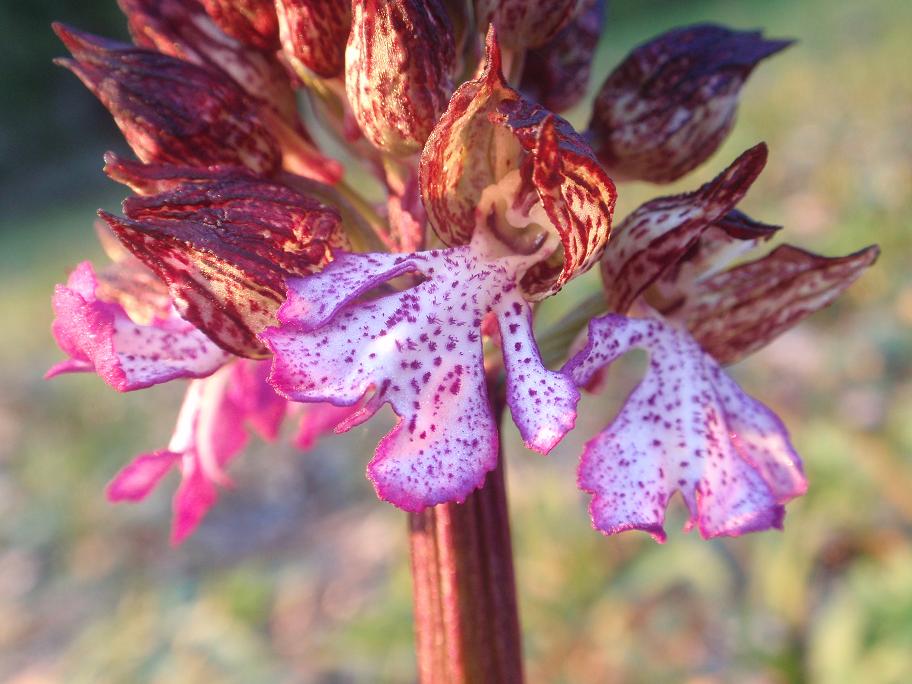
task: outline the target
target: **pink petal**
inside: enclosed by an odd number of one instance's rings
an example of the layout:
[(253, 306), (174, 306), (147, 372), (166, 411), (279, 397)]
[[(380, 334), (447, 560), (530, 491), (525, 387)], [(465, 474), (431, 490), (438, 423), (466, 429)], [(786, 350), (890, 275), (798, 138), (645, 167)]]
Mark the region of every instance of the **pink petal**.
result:
[(203, 377), (212, 373), (229, 359), (228, 355), (208, 340), (206, 336), (189, 324), (176, 317), (146, 325), (136, 324), (129, 318), (121, 305), (96, 299), (98, 281), (90, 262), (83, 262), (71, 274), (66, 285), (58, 285), (52, 298), (56, 316), (52, 328), (59, 347), (72, 358), (48, 371), (47, 378), (64, 372), (96, 371), (109, 386), (119, 391), (140, 389), (177, 378)]
[[(352, 406), (366, 394), (371, 394), (363, 409), (345, 423), (349, 426), (367, 418), (388, 402), (401, 420), (381, 442), (367, 471), (381, 497), (410, 512), (447, 501), (461, 501), (484, 481), (485, 474), (496, 465), (498, 437), (487, 397), (480, 327), (487, 313), (493, 312), (513, 349), (506, 350), (510, 372), (510, 405), (530, 446), (545, 451), (572, 423), (572, 412), (577, 396), (571, 385), (542, 367), (531, 336), (529, 309), (516, 282), (537, 256), (491, 258), (484, 239), (477, 236), (471, 246), (404, 255), (374, 254), (342, 254), (318, 275), (289, 281), (289, 298), (279, 311), (280, 327), (267, 329), (262, 336), (274, 353), (271, 381), (281, 394), (297, 401), (329, 401), (340, 406)], [(419, 271), (426, 279), (414, 288), (370, 301), (356, 303), (355, 299), (394, 277)], [(532, 414), (544, 401), (552, 401), (557, 408), (548, 410), (560, 419), (551, 427)]]
[(767, 407), (745, 394), (697, 344), (688, 334), (654, 319), (630, 319), (610, 314), (590, 322), (588, 346), (570, 361), (563, 370), (579, 384), (585, 384), (595, 371), (635, 347), (650, 352), (650, 368), (613, 423), (587, 444), (579, 468), (579, 486), (594, 497), (589, 507), (594, 526), (608, 535), (628, 529), (644, 529), (661, 542), (665, 536), (663, 525), (665, 508), (673, 492), (680, 491), (691, 513), (690, 525), (696, 525), (704, 538), (735, 534), (781, 526), (785, 502), (805, 492), (806, 484), (801, 463), (780, 420)]
[(107, 496), (110, 501), (139, 501), (145, 498), (155, 487), (159, 482), (179, 461), (181, 454), (166, 450), (162, 450), (142, 455), (137, 457), (120, 471), (109, 484), (107, 488)]
[(271, 441), (275, 440), (288, 409), (288, 401), (279, 396), (267, 381), (271, 364), (267, 361), (255, 361), (247, 359), (239, 359), (232, 367), (232, 377), (227, 391), (233, 403), (240, 407), (248, 423), (264, 440)]
[(728, 214), (743, 197), (766, 163), (767, 149), (763, 142), (745, 152), (717, 177), (694, 192), (654, 199), (635, 210), (614, 232), (601, 261), (603, 279), (610, 310), (624, 314), (638, 296), (668, 269), (679, 262), (698, 241), (705, 231)]

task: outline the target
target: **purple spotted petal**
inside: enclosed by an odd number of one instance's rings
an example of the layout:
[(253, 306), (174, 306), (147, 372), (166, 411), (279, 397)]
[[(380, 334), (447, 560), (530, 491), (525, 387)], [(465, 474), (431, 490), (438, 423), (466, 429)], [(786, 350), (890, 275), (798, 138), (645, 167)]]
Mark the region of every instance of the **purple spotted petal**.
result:
[(129, 317), (120, 303), (98, 299), (99, 283), (91, 263), (83, 261), (71, 274), (66, 285), (57, 285), (53, 299), (55, 318), (52, 329), (59, 346), (71, 358), (52, 367), (46, 374), (47, 378), (70, 372), (96, 372), (109, 385), (119, 391), (132, 391), (178, 378), (196, 378), (210, 375), (229, 360), (230, 356), (214, 344), (202, 333), (175, 314), (164, 320), (157, 319), (148, 325), (138, 324)]
[[(327, 401), (349, 407), (368, 395), (363, 408), (345, 422), (350, 427), (368, 418), (387, 402), (401, 419), (380, 443), (367, 471), (380, 497), (410, 512), (443, 502), (460, 501), (482, 484), (486, 473), (496, 466), (498, 438), (487, 395), (480, 325), (487, 314), (493, 313), (503, 333), (503, 351), (508, 372), (508, 401), (527, 446), (544, 453), (573, 425), (577, 392), (569, 380), (542, 367), (531, 333), (529, 308), (516, 283), (539, 256), (489, 257), (481, 237), (468, 246), (406, 255), (384, 254), (342, 254), (318, 275), (289, 281), (289, 298), (278, 313), (282, 326), (268, 329), (261, 335), (274, 353), (271, 381), (281, 394), (298, 401)], [(357, 301), (360, 296), (405, 273), (419, 273), (426, 279), (415, 287), (368, 301)]]
[(704, 538), (781, 527), (785, 502), (804, 493), (806, 484), (800, 461), (780, 420), (765, 406), (744, 393), (688, 334), (654, 319), (630, 319), (617, 315), (609, 315), (590, 321), (588, 345), (563, 368), (576, 383), (583, 386), (597, 371), (634, 347), (647, 350), (651, 357), (648, 371), (612, 424), (587, 444), (579, 468), (579, 486), (594, 497), (589, 507), (594, 526), (608, 535), (630, 529), (644, 529), (660, 542), (666, 537), (663, 527), (665, 509), (673, 493), (680, 491), (691, 514), (687, 528), (696, 525)]

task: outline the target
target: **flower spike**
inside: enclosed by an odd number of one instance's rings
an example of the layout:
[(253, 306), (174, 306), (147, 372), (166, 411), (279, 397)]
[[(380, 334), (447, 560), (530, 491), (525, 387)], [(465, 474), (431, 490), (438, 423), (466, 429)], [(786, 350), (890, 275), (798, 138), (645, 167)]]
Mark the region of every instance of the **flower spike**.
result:
[(272, 322), (285, 293), (285, 278), (311, 272), (329, 261), (331, 249), (347, 246), (338, 212), (286, 187), (247, 175), (238, 175), (185, 184), (153, 197), (129, 197), (124, 203), (125, 219), (99, 212), (123, 243), (168, 285), (180, 313), (219, 345), (240, 356), (261, 357), (267, 351), (254, 335)]
[(686, 333), (653, 319), (630, 319), (617, 315), (608, 315), (590, 322), (588, 343), (562, 370), (582, 386), (601, 368), (633, 348), (643, 348), (650, 353), (649, 369), (612, 424), (587, 444), (579, 468), (579, 486), (594, 497), (589, 508), (594, 526), (608, 535), (631, 529), (647, 530), (657, 541), (664, 541), (664, 511), (672, 494), (680, 491), (691, 514), (687, 527), (696, 526), (705, 538), (781, 527), (785, 502), (804, 493), (807, 488), (800, 461), (781, 422), (767, 407), (745, 394)]
[(70, 358), (47, 371), (46, 378), (72, 372), (95, 372), (110, 386), (119, 391), (132, 391), (179, 378), (198, 378), (210, 375), (229, 360), (229, 356), (198, 330), (172, 313), (166, 318), (157, 318), (147, 323), (136, 322), (115, 298), (102, 298), (104, 291), (90, 263), (82, 262), (70, 275), (66, 285), (57, 285), (53, 299), (55, 318), (52, 329), (59, 346)]
[[(527, 447), (546, 454), (573, 425), (578, 394), (569, 379), (543, 367), (532, 336), (530, 308), (516, 284), (525, 269), (535, 262), (535, 256), (499, 256), (497, 242), (479, 230), (470, 246), (405, 255), (342, 254), (318, 275), (289, 281), (289, 298), (279, 311), (280, 326), (262, 333), (274, 356), (271, 382), (281, 394), (295, 401), (326, 401), (350, 407), (367, 395), (363, 408), (345, 422), (348, 428), (365, 420), (388, 402), (401, 419), (379, 445), (367, 471), (380, 497), (410, 512), (448, 501), (461, 501), (484, 481), (485, 474), (496, 466), (498, 437), (487, 396), (480, 326), (490, 313), (499, 325), (507, 374), (507, 400)], [(426, 279), (410, 290), (365, 302), (358, 299), (396, 276), (418, 272)]]
[(505, 83), (501, 71), (501, 55), (493, 28), (487, 33), (485, 65), (479, 77), (462, 85), (451, 98), (450, 103), (424, 148), (419, 166), (421, 189), (429, 219), (439, 237), (448, 245), (468, 244), (476, 227), (476, 212), (486, 188), (496, 186), (501, 190), (488, 221), (499, 239), (521, 254), (534, 253), (542, 239), (559, 238), (561, 246), (527, 272), (521, 285), (528, 298), (541, 299), (559, 290), (566, 281), (584, 272), (598, 260), (609, 234), (616, 195), (613, 182), (601, 168), (583, 139), (564, 119), (525, 99)]
[(669, 31), (635, 49), (609, 76), (601, 88), (595, 103), (590, 128), (594, 150), (614, 178), (621, 180), (643, 180), (658, 183), (672, 182), (698, 166), (712, 155), (732, 129), (737, 108), (739, 90), (758, 62), (788, 47), (792, 41), (766, 39), (757, 31), (736, 31), (707, 23)]

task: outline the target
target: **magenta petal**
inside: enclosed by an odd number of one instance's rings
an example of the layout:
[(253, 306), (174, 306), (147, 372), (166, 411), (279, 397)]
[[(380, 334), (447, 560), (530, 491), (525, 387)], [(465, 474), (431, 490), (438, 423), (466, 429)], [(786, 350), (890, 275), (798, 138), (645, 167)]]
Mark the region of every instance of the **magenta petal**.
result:
[(180, 454), (166, 450), (162, 450), (141, 455), (137, 457), (120, 471), (109, 484), (107, 488), (107, 496), (110, 501), (139, 501), (145, 498), (180, 459)]
[(258, 361), (247, 359), (239, 359), (232, 367), (232, 376), (227, 390), (232, 402), (241, 408), (248, 425), (265, 440), (270, 441), (275, 440), (288, 409), (288, 401), (279, 396), (267, 381), (271, 364), (267, 361)]
[[(369, 394), (365, 407), (349, 419), (348, 425), (365, 419), (388, 402), (401, 420), (382, 441), (367, 471), (380, 497), (412, 512), (442, 502), (461, 501), (484, 481), (485, 474), (496, 465), (498, 438), (486, 391), (484, 360), (480, 327), (487, 313), (493, 312), (503, 330), (517, 329), (504, 339), (523, 348), (511, 354), (513, 388), (509, 400), (531, 447), (546, 451), (572, 423), (569, 413), (576, 400), (575, 390), (543, 368), (531, 335), (528, 307), (516, 283), (537, 257), (488, 257), (479, 238), (469, 246), (406, 255), (344, 254), (317, 275), (289, 281), (289, 298), (279, 311), (280, 327), (268, 329), (261, 335), (274, 353), (271, 381), (281, 394), (295, 401), (328, 401), (340, 406), (351, 406)], [(426, 279), (411, 289), (361, 303), (354, 300), (396, 276), (417, 271)], [(529, 414), (534, 401), (523, 398), (533, 382), (544, 398), (561, 408), (556, 411), (562, 421), (548, 428)]]
[(806, 482), (799, 459), (780, 420), (767, 407), (745, 394), (687, 334), (654, 319), (631, 319), (611, 314), (590, 322), (588, 345), (563, 370), (581, 386), (599, 369), (635, 347), (650, 352), (650, 368), (612, 424), (587, 444), (579, 468), (579, 487), (593, 495), (590, 511), (595, 527), (608, 534), (630, 529), (644, 529), (660, 541), (664, 539), (664, 510), (673, 492), (680, 491), (702, 536), (735, 535), (782, 525), (783, 503), (805, 492)]
[(270, 386), (265, 383), (266, 363), (241, 360), (221, 369), (210, 377), (190, 383), (172, 436), (167, 449), (139, 456), (116, 476), (108, 488), (108, 498), (113, 501), (138, 501), (145, 497), (173, 466), (179, 466), (182, 479), (173, 501), (174, 518), (172, 540), (176, 545), (190, 535), (217, 499), (217, 485), (231, 485), (225, 470), (228, 463), (242, 451), (248, 440), (247, 425), (269, 437), (274, 437), (287, 407), (286, 400), (277, 396)]
[(211, 374), (228, 360), (229, 356), (192, 326), (177, 317), (147, 325), (139, 325), (131, 320), (120, 304), (96, 299), (98, 282), (91, 264), (83, 261), (71, 274), (66, 285), (58, 285), (52, 300), (56, 316), (53, 325), (53, 332), (58, 344), (71, 359), (53, 367), (46, 376), (51, 377), (65, 372), (96, 371), (109, 386), (119, 391), (128, 391), (147, 387), (177, 378), (202, 377)]
[(198, 461), (190, 454), (185, 454), (182, 468), (183, 478), (173, 501), (173, 510), (174, 516), (171, 539), (173, 545), (178, 545), (194, 532), (208, 511), (217, 501), (218, 493), (214, 484), (203, 472)]

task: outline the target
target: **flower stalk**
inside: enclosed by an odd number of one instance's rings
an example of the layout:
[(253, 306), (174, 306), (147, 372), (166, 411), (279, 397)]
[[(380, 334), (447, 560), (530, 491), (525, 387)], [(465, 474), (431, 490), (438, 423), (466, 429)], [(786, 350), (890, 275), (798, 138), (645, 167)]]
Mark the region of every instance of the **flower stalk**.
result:
[[(408, 515), (419, 682), (425, 683), (519, 683), (523, 681), (522, 653), (505, 482), (504, 461), (501, 453), (497, 468), (489, 473), (483, 486), (461, 503), (442, 504)], [(495, 417), (501, 418), (505, 404), (502, 384), (498, 390), (491, 386)]]

